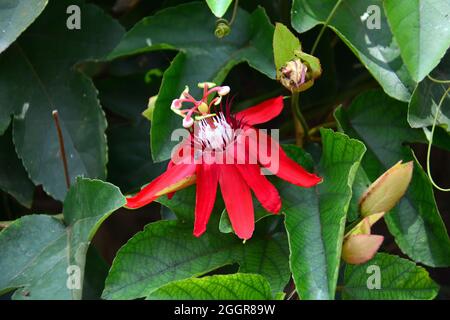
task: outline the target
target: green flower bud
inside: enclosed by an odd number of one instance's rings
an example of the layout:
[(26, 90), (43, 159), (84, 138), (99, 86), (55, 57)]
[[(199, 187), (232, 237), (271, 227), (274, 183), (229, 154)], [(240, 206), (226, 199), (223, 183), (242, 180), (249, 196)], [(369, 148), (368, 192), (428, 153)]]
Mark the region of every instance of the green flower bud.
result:
[(223, 19), (219, 19), (216, 23), (216, 27), (214, 33), (216, 37), (220, 39), (230, 34), (231, 30), (231, 29), (227, 20)]

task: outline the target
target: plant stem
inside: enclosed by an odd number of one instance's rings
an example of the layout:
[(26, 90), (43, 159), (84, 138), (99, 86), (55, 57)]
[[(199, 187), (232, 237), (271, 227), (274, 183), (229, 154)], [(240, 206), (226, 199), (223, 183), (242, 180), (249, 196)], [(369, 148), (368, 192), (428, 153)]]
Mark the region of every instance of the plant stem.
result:
[(310, 54), (313, 55), (324, 32), (329, 24), (331, 20), (334, 16), (336, 12), (342, 1), (343, 0), (338, 0), (334, 7), (327, 18), (320, 31), (318, 36), (315, 41)]
[(450, 80), (443, 80), (437, 79), (429, 75), (427, 77), (432, 81), (436, 83), (445, 84), (446, 84), (450, 83)]
[(308, 136), (311, 136), (318, 132), (321, 128), (335, 128), (336, 126), (336, 122), (334, 121), (330, 122), (327, 122), (315, 127), (311, 128), (308, 133)]
[(70, 189), (70, 179), (67, 161), (65, 150), (64, 141), (60, 124), (59, 118), (59, 114), (57, 110), (54, 110), (52, 113), (57, 131), (58, 135), (58, 141), (59, 139), (61, 158), (63, 163), (65, 179), (66, 183), (67, 189)]
[(291, 106), (294, 118), (295, 132), (296, 140), (296, 144), (299, 146), (303, 146), (303, 144), (304, 140), (308, 138), (308, 134), (309, 128), (306, 121), (301, 112), (299, 106), (299, 93), (292, 93), (291, 100)]
[(234, 6), (233, 9), (232, 16), (229, 22), (229, 26), (230, 26), (234, 23), (237, 13), (238, 6), (239, 2), (239, 0), (235, 0)]
[(428, 145), (427, 154), (427, 173), (431, 183), (437, 189), (444, 192), (450, 192), (450, 188), (445, 189), (437, 185), (434, 181), (431, 174), (431, 167), (430, 162), (431, 154), (431, 150), (433, 139), (435, 128), (437, 123), (437, 119), (441, 109), (441, 107), (447, 95), (450, 91), (450, 86), (444, 93), (436, 109), (436, 110), (432, 127), (431, 134)]
[(9, 225), (14, 221), (0, 221), (0, 230), (5, 229), (8, 227), (9, 227)]

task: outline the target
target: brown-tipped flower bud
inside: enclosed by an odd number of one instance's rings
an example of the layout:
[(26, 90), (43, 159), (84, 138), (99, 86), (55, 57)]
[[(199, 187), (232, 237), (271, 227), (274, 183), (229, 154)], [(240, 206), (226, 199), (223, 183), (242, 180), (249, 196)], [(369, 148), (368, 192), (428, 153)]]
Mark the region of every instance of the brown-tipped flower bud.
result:
[(342, 259), (346, 262), (350, 264), (361, 264), (366, 262), (373, 258), (376, 253), (381, 245), (385, 237), (378, 235), (360, 234), (351, 236), (345, 240), (342, 250)]
[(405, 193), (411, 180), (413, 171), (413, 162), (403, 163), (400, 161), (388, 170), (373, 183), (371, 185), (362, 196), (360, 200), (360, 211), (363, 217), (373, 214), (388, 211), (393, 208)]
[(295, 59), (286, 63), (280, 70), (280, 81), (286, 88), (292, 92), (300, 92), (305, 90), (312, 86), (313, 82), (309, 77), (308, 72), (308, 66), (302, 63), (300, 59)]
[(307, 90), (313, 85), (315, 80), (321, 75), (322, 71), (319, 59), (305, 53), (298, 49), (295, 53), (296, 57), (292, 60), (288, 61), (285, 65), (280, 68), (277, 76), (280, 81), (286, 88), (292, 92), (301, 92)]
[(384, 216), (384, 212), (373, 214), (364, 218), (345, 235), (342, 250), (342, 259), (349, 264), (359, 264), (364, 263), (371, 259), (377, 252), (383, 241), (383, 236), (375, 235), (371, 235), (371, 226)]

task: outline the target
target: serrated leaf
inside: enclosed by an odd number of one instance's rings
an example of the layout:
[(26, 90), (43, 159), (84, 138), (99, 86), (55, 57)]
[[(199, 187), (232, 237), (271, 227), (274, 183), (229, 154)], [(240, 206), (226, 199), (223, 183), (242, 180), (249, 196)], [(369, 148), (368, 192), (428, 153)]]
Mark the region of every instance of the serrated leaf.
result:
[(352, 187), (352, 197), (347, 215), (347, 221), (352, 222), (356, 220), (360, 216), (359, 207), (359, 201), (361, 197), (367, 189), (370, 186), (371, 182), (368, 178), (363, 168), (360, 166), (357, 171)]
[[(0, 248), (3, 256), (0, 262), (0, 292), (6, 292), (16, 289), (12, 299), (81, 299), (83, 281), (87, 250), (95, 232), (103, 221), (114, 211), (125, 204), (125, 199), (116, 186), (96, 180), (79, 179), (69, 192), (64, 205), (64, 217), (67, 227), (60, 221), (45, 215), (34, 215), (26, 216), (17, 220), (0, 233)], [(68, 266), (77, 266), (79, 271), (76, 275), (80, 275), (80, 287), (69, 288), (67, 284), (69, 280)]]
[[(343, 289), (343, 299), (373, 300), (382, 300), (433, 299), (437, 294), (439, 290), (439, 286), (429, 277), (428, 273), (424, 268), (417, 266), (411, 261), (389, 254), (379, 253), (373, 259), (362, 265), (347, 265), (345, 271), (345, 277)], [(376, 287), (376, 281), (375, 277), (380, 277), (379, 281), (380, 287)]]
[(199, 278), (194, 278), (173, 282), (155, 291), (146, 299), (157, 300), (269, 300), (273, 299), (268, 281), (262, 275), (238, 273), (229, 275), (218, 275)]
[(447, 50), (450, 46), (450, 3), (446, 0), (387, 0), (383, 2), (389, 24), (400, 49), (402, 57), (413, 79), (418, 83), (437, 66)]
[(348, 110), (338, 109), (335, 115), (343, 131), (351, 136), (362, 140), (368, 149), (362, 163), (367, 176), (373, 181), (386, 170), (400, 160), (407, 161), (414, 160), (414, 168), (412, 181), (407, 192), (398, 205), (385, 216), (385, 220), (390, 231), (393, 235), (401, 250), (415, 261), (431, 266), (448, 266), (450, 262), (450, 240), (436, 205), (431, 184), (427, 176), (415, 158), (410, 148), (403, 145), (407, 143), (427, 141), (422, 131), (410, 128), (406, 120), (407, 105), (389, 98), (379, 90), (363, 93), (355, 99)]
[(290, 249), (290, 264), (297, 291), (301, 299), (333, 299), (338, 278), (341, 250), (344, 233), (346, 215), (352, 195), (351, 187), (365, 149), (363, 144), (344, 135), (330, 130), (322, 130), (323, 151), (321, 160), (318, 166), (318, 175), (323, 178), (323, 182), (315, 187), (307, 189), (284, 183), (284, 187), (278, 187), (283, 203), (283, 211), (286, 217), (285, 223), (288, 234)]
[(12, 141), (12, 130), (8, 129), (3, 135), (0, 135), (0, 188), (11, 195), (20, 203), (29, 209), (32, 204), (34, 191), (34, 187), (25, 170), (22, 163), (18, 157)]
[(36, 0), (32, 1), (24, 0), (3, 0), (0, 4), (0, 53), (7, 49), (19, 36), (42, 12), (48, 3), (48, 0)]
[[(12, 113), (15, 117), (14, 124), (13, 137), (17, 152), (32, 180), (37, 185), (42, 184), (45, 191), (58, 200), (63, 200), (66, 193), (64, 171), (61, 159), (57, 133), (52, 115), (53, 110), (58, 109), (64, 140), (71, 182), (79, 175), (87, 177), (104, 178), (106, 174), (106, 140), (105, 136), (106, 120), (97, 98), (97, 92), (89, 78), (73, 69), (76, 63), (84, 60), (101, 58), (113, 48), (123, 33), (121, 26), (95, 6), (79, 1), (62, 0), (52, 2), (38, 19), (21, 37), (16, 43), (0, 56), (0, 134), (8, 127)], [(79, 5), (82, 13), (82, 21), (81, 30), (70, 30), (66, 28), (67, 7), (74, 4)]]
[[(329, 26), (350, 48), (384, 89), (387, 94), (399, 100), (408, 101), (414, 88), (415, 84), (401, 58), (399, 49), (390, 30), (386, 17), (383, 11), (383, 0), (343, 0), (330, 21)], [(302, 33), (326, 21), (338, 0), (317, 1), (313, 0), (294, 0), (291, 13), (292, 25), (298, 32)], [(380, 18), (380, 28), (370, 29), (368, 25), (368, 19), (374, 14), (373, 18)], [(376, 13), (367, 10), (377, 7)]]
[(233, 0), (206, 0), (206, 2), (212, 13), (218, 18), (219, 18), (223, 17), (226, 12), (231, 4)]
[(149, 296), (155, 291), (168, 283), (202, 275), (227, 264), (240, 263), (240, 272), (247, 273), (257, 273), (266, 277), (274, 292), (282, 291), (289, 279), (288, 255), (286, 237), (280, 233), (269, 235), (254, 236), (244, 244), (236, 237), (209, 230), (199, 238), (192, 236), (192, 224), (188, 223), (184, 224), (179, 221), (161, 221), (147, 225), (143, 231), (137, 234), (124, 245), (119, 251), (114, 261), (108, 276), (102, 298), (113, 299), (131, 299)]
[[(180, 51), (164, 74), (153, 115), (151, 142), (153, 156), (156, 161), (161, 161), (169, 159), (172, 149), (179, 141), (171, 141), (171, 135), (174, 130), (182, 127), (181, 118), (170, 110), (170, 106), (173, 99), (178, 98), (187, 84), (191, 89), (191, 93), (195, 96), (201, 92), (196, 83), (207, 81), (221, 83), (233, 66), (244, 61), (248, 62), (250, 66), (260, 71), (271, 78), (275, 78), (275, 69), (273, 60), (272, 47), (273, 27), (270, 23), (263, 9), (259, 8), (251, 14), (239, 8), (231, 35), (221, 39), (215, 38), (214, 31), (216, 18), (210, 14), (208, 7), (203, 3), (189, 3), (161, 11), (153, 16), (145, 18), (129, 31), (119, 45), (110, 55), (110, 59), (154, 50), (169, 49), (175, 49)], [(189, 30), (185, 29), (188, 24)]]

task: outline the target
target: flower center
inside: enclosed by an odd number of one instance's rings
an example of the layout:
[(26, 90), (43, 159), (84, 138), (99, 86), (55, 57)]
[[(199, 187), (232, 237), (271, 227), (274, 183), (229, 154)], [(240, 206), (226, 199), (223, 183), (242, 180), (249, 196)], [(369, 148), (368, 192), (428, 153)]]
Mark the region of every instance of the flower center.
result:
[(219, 150), (224, 150), (228, 144), (230, 144), (234, 139), (234, 130), (227, 121), (223, 113), (219, 112), (217, 116), (199, 121), (198, 126), (197, 138), (204, 148), (208, 149)]

